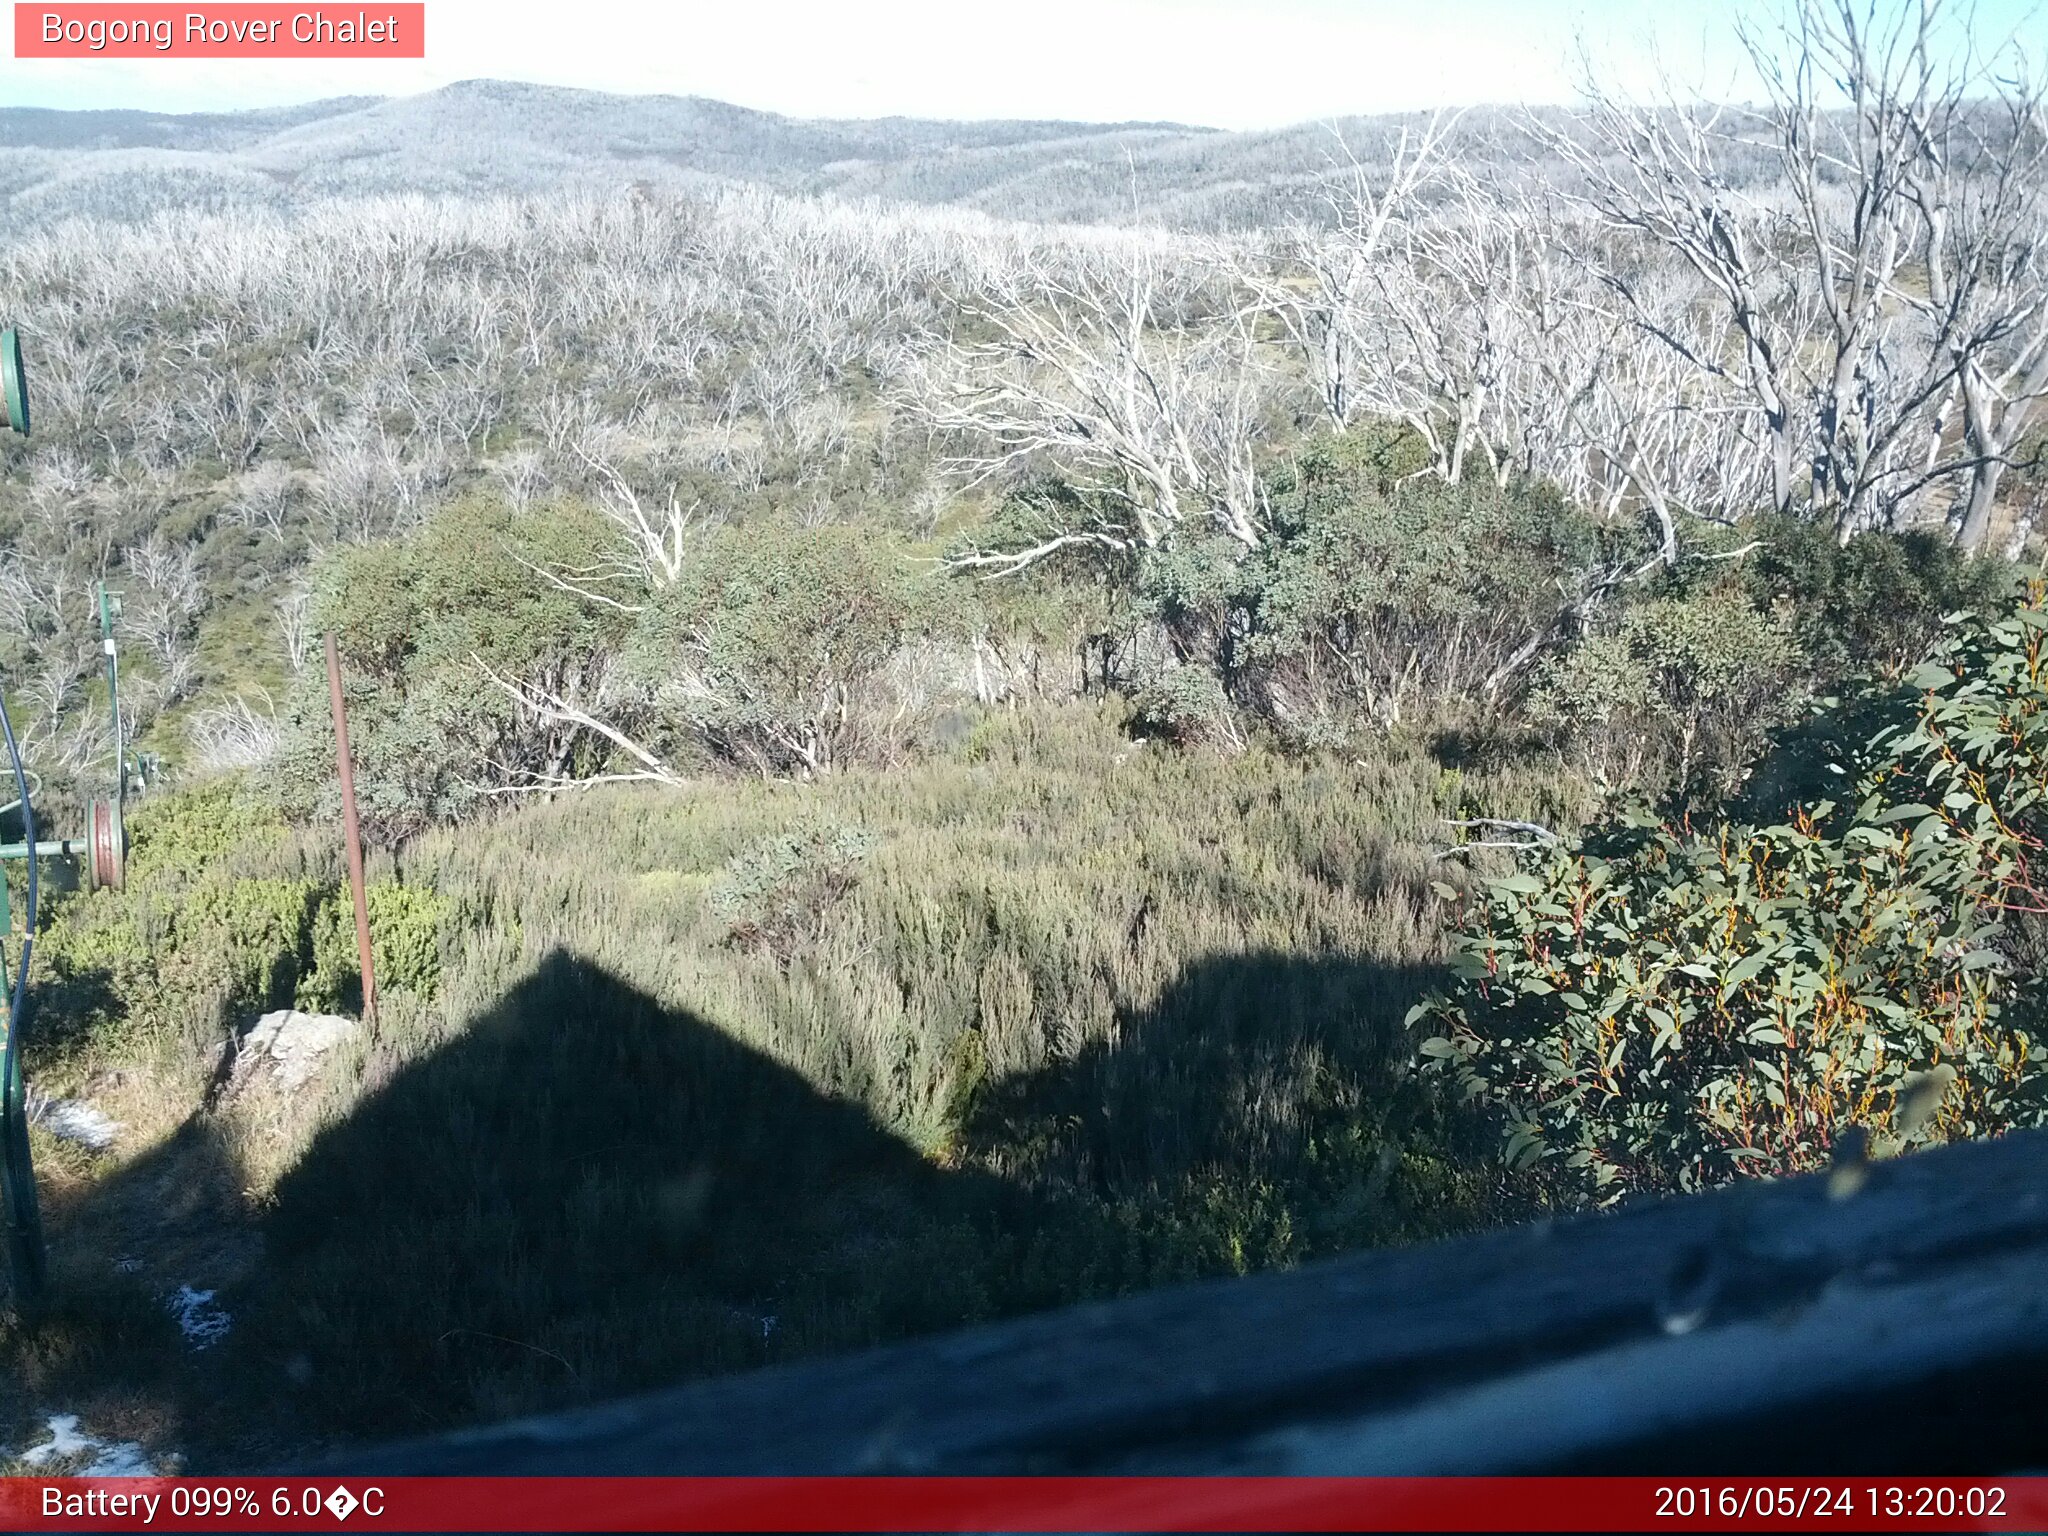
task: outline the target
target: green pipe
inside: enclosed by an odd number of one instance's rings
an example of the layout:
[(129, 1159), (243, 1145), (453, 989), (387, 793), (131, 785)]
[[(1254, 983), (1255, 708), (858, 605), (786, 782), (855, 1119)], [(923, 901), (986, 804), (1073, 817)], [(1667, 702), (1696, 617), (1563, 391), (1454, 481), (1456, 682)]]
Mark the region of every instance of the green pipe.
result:
[(39, 841), (32, 846), (26, 842), (0, 843), (0, 859), (57, 858), (82, 858), (88, 854), (89, 838), (71, 839), (67, 838), (55, 841)]
[(112, 726), (115, 780), (113, 798), (117, 806), (124, 804), (129, 776), (123, 738), (118, 688), (119, 676), (117, 649), (114, 632), (115, 622), (121, 612), (120, 596), (109, 592), (104, 583), (98, 583), (97, 598)]

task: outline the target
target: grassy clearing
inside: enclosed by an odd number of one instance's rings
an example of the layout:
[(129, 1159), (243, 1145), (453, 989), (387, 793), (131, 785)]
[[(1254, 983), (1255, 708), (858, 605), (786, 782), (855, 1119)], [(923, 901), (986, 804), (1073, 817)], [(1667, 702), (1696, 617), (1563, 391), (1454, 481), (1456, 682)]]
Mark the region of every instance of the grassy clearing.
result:
[[(948, 756), (894, 773), (845, 772), (810, 786), (724, 781), (677, 793), (607, 789), (531, 805), (484, 827), (429, 833), (371, 869), (387, 992), (381, 1027), (297, 1095), (209, 1096), (219, 1043), (266, 1005), (347, 1002), (354, 986), (333, 854), (218, 788), (164, 800), (137, 817), (135, 877), (124, 895), (74, 898), (52, 922), (37, 1080), (55, 1092), (89, 1092), (129, 1129), (102, 1160), (40, 1140), (57, 1286), (49, 1316), (6, 1326), (5, 1443), (21, 1445), (38, 1411), (84, 1411), (94, 1431), (187, 1450), (196, 1465), (246, 1465), (343, 1439), (417, 1432), (1203, 1274), (1240, 1271), (1507, 1218), (1533, 1196), (1501, 1186), (1486, 1145), (1413, 1082), (1400, 1021), (1439, 960), (1438, 820), (1474, 810), (1568, 822), (1583, 810), (1569, 787), (1531, 770), (1456, 771), (1399, 742), (1367, 761), (1179, 752), (1132, 742), (1114, 711), (1080, 706), (986, 717)], [(181, 1284), (217, 1290), (236, 1327), (211, 1351), (184, 1349), (160, 1299)]]

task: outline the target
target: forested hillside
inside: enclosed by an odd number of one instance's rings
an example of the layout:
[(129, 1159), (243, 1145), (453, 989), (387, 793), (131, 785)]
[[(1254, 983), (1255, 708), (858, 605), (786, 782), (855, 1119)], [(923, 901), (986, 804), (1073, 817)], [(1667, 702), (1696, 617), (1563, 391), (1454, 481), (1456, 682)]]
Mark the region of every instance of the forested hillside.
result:
[(0, 182), (13, 228), (76, 216), (130, 218), (195, 202), (291, 206), (313, 197), (393, 194), (556, 195), (572, 189), (613, 194), (633, 183), (674, 192), (701, 189), (708, 180), (745, 182), (780, 191), (971, 207), (1004, 216), (1056, 221), (1114, 221), (1138, 211), (1184, 224), (1250, 224), (1314, 202), (1316, 174), (1341, 155), (1337, 131), (1368, 153), (1380, 153), (1390, 125), (1379, 120), (1238, 135), (1160, 123), (805, 121), (698, 98), (611, 96), (595, 92), (479, 79), (411, 98), (333, 100), (290, 109), (192, 116), (0, 108)]
[[(1619, 101), (1230, 135), (1168, 125), (808, 123), (723, 106), (475, 82), (423, 97), (202, 118), (0, 111), (0, 306), (31, 359), (34, 434), (0, 443), (0, 679), (50, 826), (63, 830), (111, 769), (94, 584), (122, 591), (123, 727), (150, 762), (124, 891), (45, 888), (29, 1059), (54, 1274), (50, 1308), (1, 1323), (0, 1443), (20, 1450), (59, 1409), (149, 1456), (231, 1467), (352, 1438), (419, 1432), (1063, 1302), (1825, 1163), (1851, 1131), (1877, 1152), (2041, 1122), (2041, 515), (2048, 488), (2048, 113), (2015, 59), (1965, 67), (1943, 17), (1805, 0), (1785, 36), (1757, 36), (1753, 106)], [(363, 1018), (321, 638), (340, 652), (364, 828), (380, 1009)], [(318, 1058), (280, 1069), (256, 1020), (287, 1007), (333, 1020)]]

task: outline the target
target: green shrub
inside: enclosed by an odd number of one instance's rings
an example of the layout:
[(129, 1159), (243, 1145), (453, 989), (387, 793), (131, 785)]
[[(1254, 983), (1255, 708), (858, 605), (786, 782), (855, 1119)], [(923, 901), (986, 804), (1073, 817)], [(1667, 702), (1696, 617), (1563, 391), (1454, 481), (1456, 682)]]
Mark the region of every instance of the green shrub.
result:
[(1458, 710), (1517, 647), (1552, 624), (1561, 588), (1604, 559), (1619, 538), (1538, 485), (1503, 488), (1475, 478), (1451, 487), (1433, 479), (1392, 479), (1375, 449), (1347, 439), (1314, 441), (1268, 478), (1270, 537), (1237, 577), (1241, 611), (1232, 658), (1241, 675), (1234, 691), (1263, 700), (1270, 714), (1352, 712), (1388, 719), (1415, 703)]
[(1697, 790), (1716, 798), (1728, 792), (1798, 696), (1792, 685), (1797, 652), (1785, 621), (1756, 607), (1740, 591), (1710, 589), (1661, 597), (1626, 610), (1615, 625), (1541, 667), (1531, 689), (1527, 712), (1532, 723), (1557, 729), (1601, 782), (1630, 786), (1663, 769), (1681, 792)]
[(1132, 697), (1136, 722), (1140, 728), (1184, 746), (1219, 739), (1238, 740), (1232, 705), (1218, 676), (1202, 665), (1185, 665), (1167, 669), (1137, 689)]
[(236, 1011), (258, 1011), (289, 1003), (306, 958), (306, 941), (321, 892), (312, 880), (214, 878), (207, 880), (182, 909), (167, 962), (219, 969), (226, 981), (226, 1004)]
[[(127, 884), (122, 891), (75, 892), (52, 904), (36, 950), (40, 1026), (34, 1040), (37, 1070), (62, 1072), (80, 1051), (154, 1061), (176, 1073), (192, 1068), (224, 1034), (262, 1010), (290, 1006), (332, 1010), (359, 995), (353, 917), (347, 888), (288, 845), (283, 826), (239, 779), (223, 779), (175, 793), (151, 795), (136, 808)], [(367, 887), (375, 957), (382, 985), (431, 999), (439, 986), (443, 945), (454, 906), (431, 890), (376, 880)]]
[[(314, 621), (335, 631), (342, 656), (360, 812), (371, 840), (395, 841), (472, 811), (482, 790), (573, 767), (578, 730), (518, 704), (485, 673), (590, 705), (624, 633), (628, 607), (640, 595), (625, 579), (597, 584), (614, 602), (592, 601), (549, 581), (541, 572), (571, 573), (605, 565), (618, 533), (600, 513), (577, 501), (555, 502), (516, 514), (484, 499), (453, 504), (402, 541), (346, 549), (321, 567)], [(302, 670), (287, 701), (288, 741), (272, 780), (272, 794), (294, 816), (331, 819), (338, 810), (330, 710), (323, 671), (315, 665)]]
[(1149, 555), (1142, 565), (1134, 591), (1133, 619), (1156, 621), (1167, 634), (1177, 657), (1230, 674), (1238, 664), (1237, 644), (1242, 628), (1240, 617), (1256, 599), (1260, 571), (1240, 542), (1219, 533), (1180, 535)]
[(176, 794), (147, 796), (128, 811), (125, 824), (129, 837), (128, 878), (146, 883), (195, 876), (237, 847), (282, 842), (287, 829), (276, 808), (250, 792), (242, 778), (230, 777), (186, 788)]
[[(1182, 739), (1208, 737), (1220, 717), (1198, 675), (1206, 670), (1235, 707), (1269, 719), (1294, 744), (1342, 742), (1359, 719), (1389, 722), (1413, 702), (1463, 714), (1482, 683), (1528, 638), (1552, 626), (1564, 588), (1638, 540), (1564, 504), (1551, 488), (1529, 482), (1502, 488), (1476, 476), (1454, 487), (1415, 473), (1427, 465), (1427, 451), (1403, 428), (1368, 422), (1347, 436), (1314, 438), (1263, 476), (1265, 537), (1255, 549), (1197, 523), (1142, 551), (1061, 550), (1015, 579), (1057, 588), (1123, 644), (1120, 683), (1136, 692), (1141, 723)], [(1041, 480), (1011, 496), (984, 532), (991, 547), (1029, 547), (1066, 525), (1117, 520), (1089, 492)]]
[(1894, 1142), (1984, 1136), (2048, 1119), (2048, 1044), (2039, 1032), (2036, 978), (2014, 963), (2025, 947), (2012, 916), (2048, 909), (2035, 861), (2048, 840), (2048, 609), (2040, 589), (1996, 623), (1961, 623), (1906, 680), (1918, 702), (1840, 768), (1841, 797), (1809, 804), (1778, 825), (1724, 822), (1696, 834), (1640, 816), (1534, 856), (1526, 869), (1484, 888), (1453, 957), (1461, 985), (1420, 1005), (1414, 1017), (1437, 1031), (1422, 1047), (1505, 1119), (1509, 1159), (1523, 1164), (1554, 1158), (1585, 1195), (1608, 1200), (1636, 1190), (1691, 1189), (1741, 1173), (1783, 1173), (1819, 1166), (1851, 1123)]
[(937, 579), (871, 531), (830, 527), (729, 529), (711, 537), (679, 581), (652, 596), (634, 631), (626, 654), (630, 670), (670, 728), (701, 741), (722, 758), (767, 772), (821, 772), (858, 757), (888, 755), (873, 698), (885, 666), (910, 640), (940, 629), (943, 611)]
[[(1797, 728), (1818, 700), (1857, 694), (1865, 678), (1894, 679), (1936, 640), (1945, 616), (1968, 608), (1998, 608), (2012, 599), (2018, 574), (1997, 558), (1967, 559), (1926, 534), (1866, 534), (1844, 545), (1828, 529), (1768, 516), (1730, 527), (1694, 529), (1678, 568), (1620, 588), (1578, 642), (1535, 668), (1525, 703), (1527, 720), (1605, 787), (1668, 800), (1676, 811), (1710, 809), (1738, 791), (1762, 814), (1775, 816), (1798, 799), (1785, 775), (1796, 764), (1777, 754), (1759, 764), (1767, 743)], [(1807, 780), (1808, 791), (1832, 792)]]
[(745, 948), (766, 948), (785, 962), (804, 941), (815, 938), (817, 921), (825, 908), (852, 887), (859, 866), (877, 846), (873, 833), (813, 816), (789, 830), (755, 842), (733, 858), (705, 892), (706, 905), (727, 927), (728, 941)]
[(2018, 594), (2019, 573), (2010, 562), (1990, 555), (1971, 558), (1947, 540), (1926, 532), (1862, 535), (1845, 543), (1828, 527), (1786, 518), (1763, 518), (1723, 536), (1732, 549), (1755, 539), (1759, 547), (1730, 565), (1756, 606), (1781, 614), (1799, 655), (1815, 678), (1836, 679), (1865, 674), (1893, 680), (1913, 665), (1940, 636), (1946, 616), (1963, 610), (1992, 611), (2008, 605)]
[(291, 1004), (297, 985), (311, 963), (309, 931), (323, 888), (313, 879), (235, 876), (213, 864), (177, 877), (168, 861), (131, 873), (126, 890), (82, 895), (57, 910), (37, 947), (41, 1064), (54, 1066), (77, 1045), (119, 1053), (163, 1049), (175, 1054), (206, 1048), (242, 1015)]
[[(371, 935), (371, 950), (379, 991), (404, 990), (431, 1001), (440, 984), (444, 936), (453, 908), (450, 902), (427, 889), (379, 882), (366, 885), (365, 900)], [(346, 886), (329, 891), (312, 918), (310, 934), (311, 969), (298, 986), (295, 1006), (325, 1012), (361, 999), (361, 979), (353, 904)]]

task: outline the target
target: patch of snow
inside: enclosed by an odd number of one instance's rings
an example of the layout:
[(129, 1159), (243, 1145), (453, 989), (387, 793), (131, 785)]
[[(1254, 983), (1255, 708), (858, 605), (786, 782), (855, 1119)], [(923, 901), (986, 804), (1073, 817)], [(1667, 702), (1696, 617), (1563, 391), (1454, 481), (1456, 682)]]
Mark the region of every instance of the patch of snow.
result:
[(167, 1304), (190, 1348), (200, 1350), (211, 1347), (227, 1334), (231, 1327), (231, 1317), (216, 1303), (214, 1290), (196, 1290), (189, 1285), (181, 1285), (177, 1293), (170, 1298)]
[(89, 1478), (108, 1477), (152, 1477), (157, 1475), (157, 1469), (139, 1444), (134, 1442), (117, 1442), (101, 1445), (99, 1454), (76, 1474)]
[(23, 1452), (19, 1459), (28, 1465), (39, 1466), (55, 1459), (72, 1457), (96, 1449), (98, 1443), (79, 1432), (79, 1416), (74, 1414), (52, 1415), (46, 1422), (51, 1439)]
[(147, 1477), (156, 1475), (156, 1468), (140, 1445), (134, 1442), (104, 1442), (82, 1432), (77, 1414), (56, 1414), (46, 1420), (49, 1439), (24, 1451), (18, 1459), (29, 1466), (42, 1466), (54, 1461), (68, 1462), (81, 1457), (91, 1457), (73, 1475), (85, 1477)]
[(26, 1102), (30, 1124), (39, 1124), (52, 1136), (83, 1146), (95, 1152), (106, 1152), (124, 1127), (88, 1101), (55, 1098), (31, 1091)]

